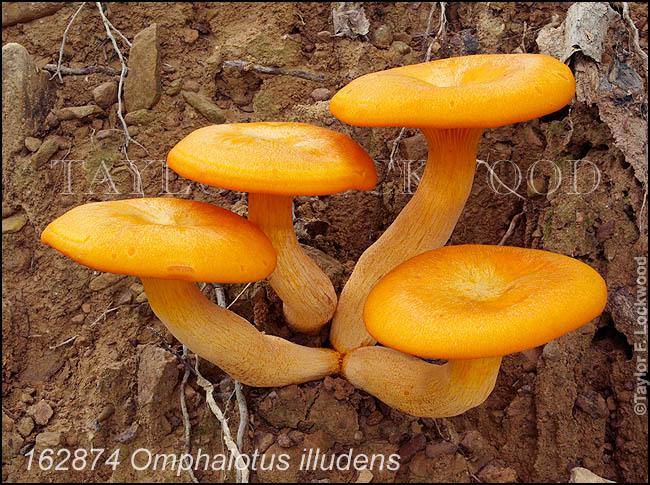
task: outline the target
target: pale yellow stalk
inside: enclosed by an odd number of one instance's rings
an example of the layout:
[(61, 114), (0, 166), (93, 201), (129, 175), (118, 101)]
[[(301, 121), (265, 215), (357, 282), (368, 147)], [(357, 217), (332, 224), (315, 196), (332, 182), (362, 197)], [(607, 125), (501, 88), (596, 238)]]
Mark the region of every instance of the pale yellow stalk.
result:
[(142, 280), (151, 308), (174, 336), (192, 351), (221, 368), (225, 372), (244, 384), (257, 387), (278, 387), (320, 379), (328, 375), (338, 373), (340, 369), (340, 355), (333, 350), (301, 346), (278, 337), (263, 334), (245, 319), (208, 300), (194, 283), (172, 280), (143, 278)]
[(295, 331), (313, 334), (318, 333), (332, 317), (336, 308), (337, 298), (331, 281), (315, 262), (305, 254), (296, 237), (293, 224), (292, 210), (293, 196), (250, 193), (248, 201), (248, 219), (262, 230), (270, 240), (277, 254), (277, 267), (269, 278), (269, 282), (283, 302), (283, 311), (288, 325)]
[(397, 265), (423, 252), (443, 246), (450, 237), (471, 190), (475, 170), (477, 146), (484, 129), (428, 129), (421, 129), (427, 139), (429, 152), (426, 168), (416, 192), (395, 220), (376, 242), (363, 253), (342, 292), (332, 323), (330, 342), (339, 352), (345, 353), (361, 346), (373, 345), (375, 341), (366, 330), (363, 321), (363, 307), (367, 296), (378, 280)]
[(436, 418), (456, 416), (484, 402), (492, 391), (494, 387), (502, 358), (498, 357), (464, 360), (452, 360), (442, 365), (436, 365), (386, 347), (374, 346), (358, 348), (346, 355), (343, 361), (342, 374), (356, 387), (362, 389), (392, 407), (414, 416)]

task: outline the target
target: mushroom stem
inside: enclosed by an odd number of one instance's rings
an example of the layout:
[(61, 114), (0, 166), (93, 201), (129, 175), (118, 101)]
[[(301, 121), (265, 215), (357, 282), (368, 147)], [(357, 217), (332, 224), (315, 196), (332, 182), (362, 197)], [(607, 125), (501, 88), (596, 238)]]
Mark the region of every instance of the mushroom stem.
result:
[(149, 303), (154, 312), (176, 338), (194, 352), (216, 365), (234, 378), (247, 385), (258, 387), (276, 387), (316, 380), (328, 375), (338, 373), (340, 368), (340, 356), (336, 351), (301, 346), (277, 337), (263, 334), (245, 319), (208, 300), (194, 283), (175, 280), (144, 278), (142, 280)]
[(386, 347), (375, 346), (358, 348), (345, 356), (342, 366), (342, 374), (355, 386), (371, 394), (390, 406), (415, 416), (435, 418), (456, 416), (484, 402), (494, 388), (502, 357), (496, 357), (462, 360), (451, 360), (442, 365), (432, 364), (415, 357)]
[(415, 194), (382, 236), (362, 254), (340, 296), (338, 306), (332, 322), (330, 341), (339, 352), (345, 353), (361, 346), (373, 345), (375, 341), (365, 328), (362, 316), (365, 300), (374, 285), (389, 271), (401, 263), (425, 251), (443, 246), (449, 239), (469, 195), (475, 172), (477, 146), (484, 129), (440, 129), (428, 128), (422, 130), (427, 140), (429, 153), (426, 168)]
[(269, 238), (277, 254), (277, 267), (269, 278), (269, 282), (283, 302), (283, 311), (288, 324), (294, 331), (315, 334), (332, 318), (336, 307), (337, 297), (331, 281), (315, 262), (305, 254), (296, 237), (293, 224), (292, 210), (293, 196), (250, 193), (248, 201), (248, 219), (259, 227)]

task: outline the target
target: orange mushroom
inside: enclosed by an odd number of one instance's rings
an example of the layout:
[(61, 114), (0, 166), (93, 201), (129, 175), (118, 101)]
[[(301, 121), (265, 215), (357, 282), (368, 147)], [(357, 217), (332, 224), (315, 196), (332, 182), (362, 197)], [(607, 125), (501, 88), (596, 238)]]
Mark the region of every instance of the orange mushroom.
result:
[(169, 153), (167, 161), (169, 166), (184, 177), (206, 184), (234, 190), (249, 192), (248, 219), (259, 226), (269, 238), (278, 255), (277, 267), (270, 278), (270, 283), (283, 302), (283, 309), (288, 324), (295, 330), (307, 333), (317, 333), (331, 318), (338, 302), (332, 283), (319, 267), (302, 250), (294, 232), (292, 212), (293, 197), (297, 195), (326, 195), (353, 189), (370, 190), (376, 183), (376, 172), (373, 162), (361, 147), (348, 136), (326, 129), (306, 124), (282, 122), (212, 125), (196, 130), (179, 142)]
[[(602, 277), (589, 266), (573, 258), (545, 251), (512, 247), (473, 245), (444, 247), (426, 252), (397, 266), (377, 283), (366, 300), (363, 315), (368, 332), (386, 347), (360, 347), (344, 357), (342, 373), (354, 385), (368, 392), (391, 406), (420, 417), (443, 417), (454, 416), (482, 403), (494, 388), (502, 356), (544, 344), (589, 322), (601, 313), (607, 301), (607, 289)], [(449, 359), (443, 366), (429, 363), (416, 357)]]
[(347, 352), (360, 346), (371, 345), (375, 342), (364, 328), (361, 315), (365, 299), (376, 282), (391, 269), (404, 261), (425, 251), (443, 246), (450, 236), (470, 192), (475, 170), (478, 143), (484, 129), (532, 119), (555, 111), (568, 103), (575, 92), (575, 82), (569, 67), (549, 56), (530, 54), (508, 55), (478, 55), (445, 59), (364, 75), (345, 86), (331, 99), (330, 110), (340, 120), (358, 126), (396, 126), (420, 128), (427, 139), (429, 152), (427, 165), (417, 191), (396, 219), (377, 241), (363, 253), (340, 296), (338, 307), (333, 319), (330, 339), (337, 351)]
[(175, 337), (194, 352), (213, 363), (238, 380), (252, 386), (283, 386), (317, 379), (339, 371), (339, 355), (333, 350), (304, 347), (277, 337), (263, 334), (242, 317), (209, 301), (193, 282), (241, 283), (260, 280), (268, 276), (276, 266), (276, 255), (267, 237), (255, 226), (236, 214), (206, 203), (170, 198), (154, 198), (91, 203), (74, 208), (49, 224), (41, 235), (42, 242), (53, 247), (78, 262), (97, 270), (141, 277), (151, 308)]

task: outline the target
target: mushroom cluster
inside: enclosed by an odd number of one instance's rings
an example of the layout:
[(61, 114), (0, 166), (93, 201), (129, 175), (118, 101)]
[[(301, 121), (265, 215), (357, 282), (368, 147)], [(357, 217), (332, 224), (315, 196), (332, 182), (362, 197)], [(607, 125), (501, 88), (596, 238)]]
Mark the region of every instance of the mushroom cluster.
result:
[[(152, 310), (179, 341), (238, 380), (252, 386), (285, 386), (338, 374), (391, 406), (417, 416), (437, 417), (454, 416), (482, 403), (494, 388), (502, 356), (543, 344), (592, 320), (603, 310), (607, 296), (604, 280), (587, 265), (569, 257), (532, 249), (473, 245), (444, 247), (468, 198), (474, 175), (477, 146), (485, 129), (532, 119), (558, 110), (572, 99), (576, 85), (569, 67), (546, 55), (478, 55), (434, 61), (365, 75), (349, 83), (332, 98), (329, 110), (342, 121), (359, 126), (396, 126), (420, 128), (428, 141), (429, 156), (425, 173), (414, 196), (384, 234), (364, 252), (338, 299), (330, 279), (300, 247), (293, 228), (293, 196), (329, 195), (349, 190), (369, 190), (377, 183), (376, 169), (368, 154), (350, 137), (327, 129), (300, 123), (272, 122), (211, 125), (192, 132), (169, 151), (168, 165), (182, 176), (209, 185), (248, 193), (248, 219), (207, 203), (169, 198), (141, 199), (91, 203), (70, 210), (49, 224), (42, 234), (42, 242), (93, 269), (141, 277)], [(259, 331), (249, 321), (207, 300), (195, 282), (241, 283), (267, 279), (280, 298), (287, 325), (297, 332), (316, 334), (331, 320), (330, 340), (334, 349), (306, 347)], [(448, 360), (443, 366), (425, 361), (432, 358)]]

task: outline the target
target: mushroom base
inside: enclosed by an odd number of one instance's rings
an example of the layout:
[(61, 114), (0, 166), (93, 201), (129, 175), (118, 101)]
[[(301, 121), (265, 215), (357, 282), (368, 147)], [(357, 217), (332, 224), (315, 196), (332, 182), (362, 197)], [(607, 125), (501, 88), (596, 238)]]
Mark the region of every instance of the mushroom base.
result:
[(340, 355), (333, 350), (305, 347), (274, 336), (263, 334), (245, 319), (208, 300), (195, 284), (176, 280), (142, 279), (149, 303), (154, 312), (176, 338), (194, 352), (244, 384), (257, 387), (278, 387), (320, 379), (328, 375), (338, 373), (340, 368)]
[(492, 391), (496, 381), (502, 358), (496, 357), (466, 360), (453, 360), (441, 365), (432, 364), (410, 355), (386, 347), (375, 346), (356, 349), (344, 357), (341, 373), (355, 386), (375, 396), (389, 406), (419, 417), (439, 418), (456, 416), (484, 402)]
[(292, 212), (293, 197), (287, 196), (250, 193), (248, 201), (248, 219), (259, 227), (269, 238), (277, 254), (277, 267), (269, 278), (269, 282), (283, 302), (283, 310), (286, 321), (294, 331), (316, 335), (333, 316), (337, 303), (337, 296), (329, 278), (320, 268), (302, 249), (295, 235)]
[(376, 242), (362, 254), (340, 296), (338, 306), (332, 322), (330, 340), (335, 349), (342, 353), (348, 352), (356, 348), (376, 344), (375, 339), (366, 331), (362, 317), (365, 300), (373, 287), (387, 272), (403, 262), (426, 251), (444, 246), (453, 230), (469, 195), (475, 172), (477, 146), (484, 129), (430, 129), (421, 129), (427, 139), (429, 151), (427, 165), (417, 191), (395, 220)]

